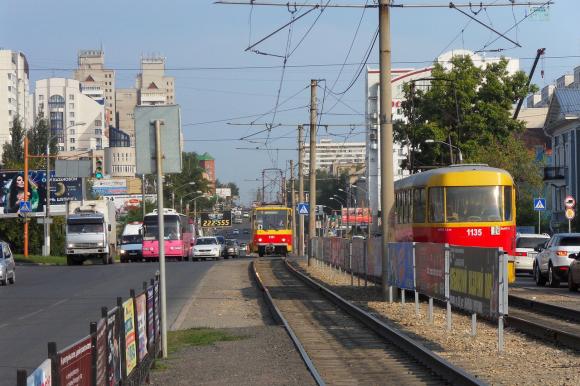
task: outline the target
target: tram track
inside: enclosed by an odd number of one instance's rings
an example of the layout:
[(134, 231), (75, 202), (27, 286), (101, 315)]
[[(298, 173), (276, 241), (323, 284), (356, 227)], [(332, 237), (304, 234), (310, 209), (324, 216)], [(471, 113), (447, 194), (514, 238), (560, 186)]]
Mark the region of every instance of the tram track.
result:
[(373, 384), (439, 385), (446, 384), (479, 385), (484, 383), (472, 375), (453, 365), (400, 332), (388, 326), (378, 319), (303, 275), (280, 259), (260, 259), (253, 262), (253, 271), (276, 318), (284, 325), (318, 384)]

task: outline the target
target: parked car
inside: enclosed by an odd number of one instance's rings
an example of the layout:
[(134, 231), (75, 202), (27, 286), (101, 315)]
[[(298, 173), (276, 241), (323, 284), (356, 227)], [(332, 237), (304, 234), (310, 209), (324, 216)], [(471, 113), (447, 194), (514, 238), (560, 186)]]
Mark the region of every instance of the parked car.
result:
[(515, 240), (514, 259), (516, 272), (523, 272), (533, 274), (533, 269), (536, 252), (535, 248), (543, 247), (550, 238), (548, 234), (518, 233)]
[(217, 261), (223, 253), (222, 247), (217, 237), (209, 236), (197, 238), (195, 246), (193, 248), (193, 260), (196, 261), (200, 259), (212, 258)]
[(240, 251), (239, 250), (239, 245), (237, 241), (238, 240), (228, 239), (226, 242), (225, 251), (224, 255), (227, 259), (227, 257), (231, 257), (235, 258), (239, 256)]
[(575, 260), (569, 256), (580, 252), (580, 233), (562, 233), (553, 235), (549, 241), (544, 246), (535, 248), (538, 253), (535, 258), (533, 269), (536, 285), (541, 286), (547, 284), (552, 287), (558, 287), (561, 281), (567, 281), (571, 262)]
[(570, 265), (568, 277), (568, 286), (569, 290), (574, 292), (579, 290), (580, 282), (580, 253), (576, 254), (573, 254), (569, 256), (574, 259)]
[(9, 246), (6, 242), (0, 240), (0, 286), (4, 286), (8, 283), (15, 284), (16, 274), (15, 263), (13, 255)]

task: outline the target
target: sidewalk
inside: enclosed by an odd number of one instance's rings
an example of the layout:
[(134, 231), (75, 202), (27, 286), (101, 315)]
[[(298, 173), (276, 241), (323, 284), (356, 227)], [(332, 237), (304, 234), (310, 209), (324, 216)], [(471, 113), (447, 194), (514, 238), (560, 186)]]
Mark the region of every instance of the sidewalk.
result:
[(170, 326), (171, 330), (206, 327), (223, 329), (233, 335), (242, 336), (246, 339), (229, 342), (220, 342), (210, 346), (190, 347), (176, 353), (166, 363), (169, 369), (162, 371), (152, 371), (151, 385), (311, 385), (315, 384), (294, 346), (283, 328), (274, 324), (269, 311), (262, 299), (262, 294), (253, 281), (250, 271), (251, 258), (235, 260), (224, 260), (215, 264), (200, 283), (193, 296)]

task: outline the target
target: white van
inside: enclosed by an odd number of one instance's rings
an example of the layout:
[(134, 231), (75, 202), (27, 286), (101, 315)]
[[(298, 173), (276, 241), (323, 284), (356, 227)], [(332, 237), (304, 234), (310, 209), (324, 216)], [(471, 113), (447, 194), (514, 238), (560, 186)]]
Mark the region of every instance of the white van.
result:
[(132, 222), (127, 224), (126, 224), (121, 237), (120, 254), (120, 258), (121, 262), (138, 261), (142, 261), (142, 234), (143, 222)]

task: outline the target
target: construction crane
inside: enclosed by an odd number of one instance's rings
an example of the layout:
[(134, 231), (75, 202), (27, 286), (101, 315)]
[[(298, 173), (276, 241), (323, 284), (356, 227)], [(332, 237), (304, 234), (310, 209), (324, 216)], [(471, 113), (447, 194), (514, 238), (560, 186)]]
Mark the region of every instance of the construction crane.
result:
[[(528, 79), (526, 84), (526, 88), (528, 88), (530, 84), (538, 62), (541, 55), (545, 54), (545, 48), (541, 48), (537, 50), (537, 54), (534, 61), (533, 65), (528, 76)], [(513, 119), (517, 119), (518, 116), (522, 106), (525, 96), (521, 96), (523, 97), (519, 99), (518, 103), (514, 112)]]

